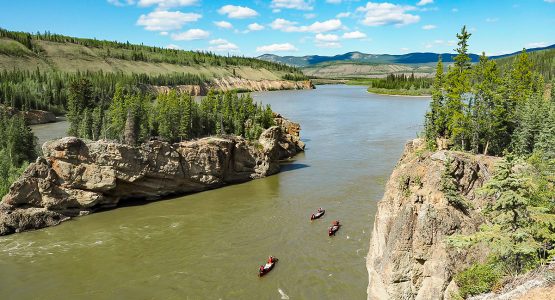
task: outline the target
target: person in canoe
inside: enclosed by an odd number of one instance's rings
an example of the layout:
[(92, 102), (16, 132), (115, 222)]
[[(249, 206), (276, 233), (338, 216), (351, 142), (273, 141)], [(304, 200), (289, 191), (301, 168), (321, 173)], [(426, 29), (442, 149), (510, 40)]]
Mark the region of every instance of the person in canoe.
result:
[(273, 269), (274, 266), (277, 261), (277, 258), (275, 258), (272, 256), (271, 255), (268, 259), (266, 264), (265, 265), (261, 265), (259, 269), (259, 276), (261, 277), (263, 276)]
[(328, 235), (330, 236), (335, 235), (335, 234), (338, 230), (340, 226), (340, 224), (338, 220), (336, 220), (332, 222), (332, 226), (330, 228), (329, 226)]
[(318, 208), (317, 212), (312, 214), (311, 216), (311, 220), (314, 220), (319, 218), (324, 215), (325, 212), (326, 211), (321, 208)]

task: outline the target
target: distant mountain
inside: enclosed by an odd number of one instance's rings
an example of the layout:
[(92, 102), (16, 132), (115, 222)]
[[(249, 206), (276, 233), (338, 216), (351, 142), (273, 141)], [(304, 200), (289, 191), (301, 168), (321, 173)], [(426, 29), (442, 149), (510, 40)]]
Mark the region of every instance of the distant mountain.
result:
[[(321, 63), (334, 62), (368, 64), (424, 64), (437, 62), (439, 53), (422, 53), (418, 52), (400, 55), (380, 54), (368, 54), (360, 52), (348, 52), (348, 53), (331, 56), (321, 56), (317, 55), (301, 56), (281, 56), (270, 54), (266, 54), (256, 57), (260, 59), (273, 62), (278, 62), (300, 67), (310, 67)], [(448, 53), (441, 53), (444, 62), (452, 62), (456, 54)], [(555, 44), (550, 46), (544, 47), (527, 49), (527, 52), (532, 52), (542, 50), (555, 48)], [(513, 53), (489, 57), (493, 59), (511, 56), (519, 53), (519, 51)], [(479, 59), (479, 54), (470, 54), (472, 61), (476, 63)]]

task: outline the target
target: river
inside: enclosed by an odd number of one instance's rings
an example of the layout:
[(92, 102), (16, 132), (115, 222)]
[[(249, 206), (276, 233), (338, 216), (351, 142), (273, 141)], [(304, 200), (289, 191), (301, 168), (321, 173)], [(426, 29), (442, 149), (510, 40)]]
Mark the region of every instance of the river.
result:
[[(0, 298), (9, 299), (365, 299), (368, 279), (365, 262), (377, 202), (383, 194), (384, 184), (402, 152), (404, 143), (419, 133), (429, 99), (370, 95), (360, 86), (328, 85), (312, 90), (253, 93), (256, 100), (271, 104), (274, 110), (302, 125), (301, 135), (307, 145), (306, 152), (282, 166), (282, 172), (275, 176), (214, 190), (138, 206), (128, 206), (75, 219), (58, 226), (36, 231), (0, 237)], [(64, 122), (34, 128), (41, 138), (64, 135)], [(276, 268), (262, 279), (257, 277), (258, 266), (270, 255), (280, 258)], [(327, 228), (333, 219), (340, 219), (344, 225), (333, 239), (327, 236)], [(328, 210), (322, 219), (310, 223), (309, 216), (318, 206)]]

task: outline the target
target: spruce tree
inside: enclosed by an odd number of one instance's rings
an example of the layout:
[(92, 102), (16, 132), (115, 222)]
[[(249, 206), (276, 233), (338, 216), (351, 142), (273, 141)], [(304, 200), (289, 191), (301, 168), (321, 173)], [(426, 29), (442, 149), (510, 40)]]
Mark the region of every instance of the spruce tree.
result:
[(455, 49), (458, 54), (454, 59), (455, 61), (453, 67), (449, 69), (445, 86), (446, 93), (447, 97), (446, 102), (446, 115), (448, 132), (448, 136), (456, 147), (462, 150), (466, 150), (468, 146), (469, 132), (468, 107), (465, 97), (470, 90), (470, 79), (469, 77), (471, 64), (471, 60), (468, 54), (468, 41), (471, 35), (466, 29), (464, 25), (460, 33), (457, 35), (459, 48)]
[(429, 147), (433, 149), (436, 147), (436, 139), (445, 136), (446, 130), (445, 108), (443, 87), (444, 81), (442, 57), (439, 54), (438, 58), (438, 62), (436, 67), (436, 71), (432, 87), (432, 101), (430, 104), (430, 110), (426, 113), (425, 128), (425, 136)]

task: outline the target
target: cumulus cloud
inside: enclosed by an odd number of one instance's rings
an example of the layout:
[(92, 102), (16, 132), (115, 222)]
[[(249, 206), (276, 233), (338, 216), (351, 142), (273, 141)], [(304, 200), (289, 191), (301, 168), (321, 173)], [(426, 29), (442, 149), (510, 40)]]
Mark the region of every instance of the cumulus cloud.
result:
[(269, 25), (273, 29), (280, 30), (286, 32), (306, 32), (319, 33), (332, 31), (340, 29), (342, 25), (340, 20), (336, 19), (332, 19), (322, 22), (315, 22), (310, 25), (304, 26), (298, 26), (296, 22), (289, 21), (281, 18), (277, 18)]
[(229, 29), (233, 28), (233, 25), (230, 23), (226, 21), (215, 21), (214, 24), (218, 27), (226, 29)]
[(358, 7), (356, 11), (364, 13), (365, 15), (362, 23), (368, 26), (379, 26), (393, 24), (391, 25), (401, 26), (415, 23), (420, 21), (420, 16), (407, 13), (409, 11), (415, 10), (415, 8), (411, 6), (396, 5), (389, 3), (378, 3), (368, 2), (366, 6)]
[(431, 4), (435, 1), (433, 0), (421, 0), (416, 4), (419, 6), (423, 6), (429, 4)]
[(223, 15), (227, 15), (229, 18), (240, 19), (249, 18), (258, 16), (258, 12), (248, 7), (231, 5), (225, 5), (218, 10), (218, 14), (219, 13)]
[(140, 26), (144, 26), (145, 29), (151, 31), (164, 31), (180, 29), (185, 24), (191, 22), (195, 22), (203, 16), (195, 13), (183, 13), (179, 11), (155, 11), (145, 15), (141, 15), (138, 20), (136, 24)]
[(352, 32), (346, 32), (341, 36), (345, 39), (360, 39), (365, 38), (368, 36), (364, 33), (359, 31), (354, 31)]
[(288, 9), (307, 10), (312, 10), (313, 8), (312, 4), (314, 0), (307, 0), (309, 1), (301, 0), (272, 0), (271, 7), (272, 8), (278, 10), (284, 8)]
[(336, 18), (346, 18), (350, 16), (352, 14), (349, 12), (343, 12), (338, 14), (337, 13)]
[(210, 47), (208, 47), (209, 52), (210, 51), (219, 52), (232, 51), (236, 51), (240, 49), (237, 45), (230, 42), (224, 39), (215, 39), (210, 41), (209, 40)]
[(435, 26), (437, 25), (433, 25), (430, 24), (422, 26), (422, 29), (425, 30), (432, 30), (438, 27)]
[(498, 19), (500, 18), (486, 18), (485, 21), (489, 23), (494, 23), (500, 20)]
[(200, 29), (190, 29), (184, 32), (172, 34), (171, 37), (173, 40), (182, 41), (189, 41), (194, 40), (205, 39), (209, 37), (210, 33), (207, 31)]
[(257, 31), (265, 29), (263, 28), (265, 27), (257, 23), (253, 23), (248, 25), (248, 30), (253, 31)]
[(343, 1), (341, 0), (326, 0), (327, 3), (335, 4), (339, 4)]
[(289, 43), (285, 43), (281, 44), (274, 44), (261, 46), (256, 48), (257, 53), (258, 52), (267, 52), (265, 53), (274, 52), (296, 51), (299, 50), (293, 45)]
[(339, 36), (334, 34), (322, 34), (320, 33), (315, 36), (315, 39), (320, 42), (334, 42), (339, 40)]
[(167, 49), (170, 49), (177, 50), (181, 49), (181, 47), (177, 45), (173, 44), (170, 44), (164, 47)]

